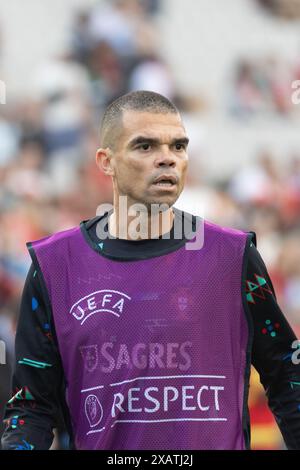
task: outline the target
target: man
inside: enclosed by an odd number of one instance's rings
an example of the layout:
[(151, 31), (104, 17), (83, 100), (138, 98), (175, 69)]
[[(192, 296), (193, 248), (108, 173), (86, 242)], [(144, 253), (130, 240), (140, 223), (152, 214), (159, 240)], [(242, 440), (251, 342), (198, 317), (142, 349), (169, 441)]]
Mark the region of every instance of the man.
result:
[[(50, 449), (58, 415), (63, 412), (71, 438), (71, 449), (247, 449), (251, 445), (247, 402), (251, 359), (258, 372), (288, 449), (300, 449), (300, 370), (296, 338), (277, 304), (273, 287), (264, 264), (255, 246), (255, 233), (223, 228), (172, 207), (183, 189), (188, 162), (187, 149), (188, 139), (178, 111), (171, 102), (162, 96), (148, 91), (136, 91), (121, 97), (109, 106), (103, 118), (101, 130), (101, 146), (96, 157), (98, 167), (113, 179), (114, 208), (71, 229), (27, 244), (33, 261), (25, 283), (16, 340), (16, 363), (13, 386), (15, 394), (6, 407), (6, 430), (2, 440), (3, 448)], [(187, 229), (178, 234), (186, 221)], [(136, 206), (140, 213), (136, 224)]]

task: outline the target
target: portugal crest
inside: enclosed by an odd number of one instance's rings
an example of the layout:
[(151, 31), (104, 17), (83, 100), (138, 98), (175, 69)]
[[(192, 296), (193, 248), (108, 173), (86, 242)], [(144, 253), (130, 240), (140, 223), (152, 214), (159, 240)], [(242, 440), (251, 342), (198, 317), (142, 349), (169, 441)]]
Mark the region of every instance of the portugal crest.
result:
[(98, 349), (97, 345), (92, 345), (88, 346), (81, 346), (80, 349), (81, 355), (83, 359), (85, 369), (91, 372), (96, 369), (96, 368), (98, 364)]

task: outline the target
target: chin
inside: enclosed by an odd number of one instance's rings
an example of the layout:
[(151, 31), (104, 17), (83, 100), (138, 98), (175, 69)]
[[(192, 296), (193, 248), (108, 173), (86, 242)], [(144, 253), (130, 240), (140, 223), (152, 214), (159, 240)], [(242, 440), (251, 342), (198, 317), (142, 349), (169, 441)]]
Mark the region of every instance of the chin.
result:
[(177, 199), (164, 197), (166, 198), (161, 198), (154, 200), (145, 200), (144, 203), (148, 208), (149, 209), (151, 209), (151, 205), (165, 205), (169, 206), (164, 209), (163, 207), (163, 210), (166, 210), (174, 205)]
[(173, 194), (155, 195), (145, 192), (144, 194), (136, 195), (131, 195), (132, 199), (136, 201), (136, 203), (142, 204), (146, 206), (148, 211), (151, 210), (151, 205), (158, 205), (167, 204), (169, 208), (173, 206), (177, 200), (179, 196), (178, 194)]

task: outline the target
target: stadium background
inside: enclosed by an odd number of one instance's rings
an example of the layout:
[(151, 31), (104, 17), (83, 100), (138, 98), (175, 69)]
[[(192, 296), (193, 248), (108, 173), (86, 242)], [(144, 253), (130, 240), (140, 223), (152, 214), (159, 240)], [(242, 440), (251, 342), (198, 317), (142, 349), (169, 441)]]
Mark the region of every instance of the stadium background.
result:
[[(181, 110), (190, 140), (190, 168), (186, 188), (176, 206), (201, 215), (219, 224), (255, 231), (258, 237), (258, 248), (265, 261), (274, 284), (279, 304), (299, 337), (300, 331), (300, 106), (292, 102), (292, 82), (300, 79), (300, 0), (183, 0), (76, 0), (50, 1), (28, 0), (23, 5), (18, 0), (0, 1), (0, 78), (6, 85), (6, 104), (0, 104), (0, 338), (6, 342), (7, 365), (0, 365), (0, 415), (8, 398), (15, 331), (21, 292), (30, 262), (24, 243), (72, 226), (94, 215), (101, 202), (112, 202), (111, 181), (99, 173), (93, 159), (99, 142), (98, 129), (102, 111), (111, 100), (130, 89), (149, 89), (168, 95)], [(257, 374), (253, 370), (250, 396), (252, 431), (252, 449), (280, 449), (284, 447), (276, 425), (267, 407)], [(65, 446), (66, 436), (60, 431), (60, 439), (54, 443), (53, 448)]]

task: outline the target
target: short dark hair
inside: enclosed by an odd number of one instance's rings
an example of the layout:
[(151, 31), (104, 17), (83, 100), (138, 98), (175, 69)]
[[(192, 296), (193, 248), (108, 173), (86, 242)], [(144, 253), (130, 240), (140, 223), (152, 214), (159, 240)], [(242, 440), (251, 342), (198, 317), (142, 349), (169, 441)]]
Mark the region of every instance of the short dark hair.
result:
[(100, 132), (102, 144), (104, 148), (112, 146), (115, 140), (117, 131), (121, 126), (123, 111), (128, 110), (138, 111), (142, 112), (161, 113), (163, 114), (168, 113), (178, 114), (179, 112), (175, 105), (167, 98), (160, 94), (155, 92), (143, 90), (137, 90), (139, 91), (134, 91), (121, 96), (112, 102), (107, 108), (104, 113), (101, 124)]

